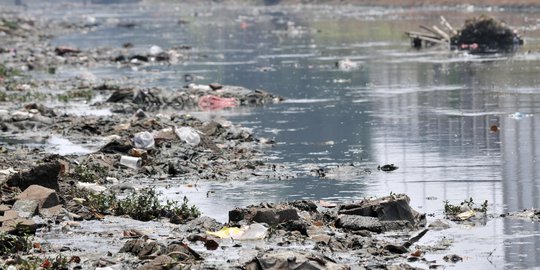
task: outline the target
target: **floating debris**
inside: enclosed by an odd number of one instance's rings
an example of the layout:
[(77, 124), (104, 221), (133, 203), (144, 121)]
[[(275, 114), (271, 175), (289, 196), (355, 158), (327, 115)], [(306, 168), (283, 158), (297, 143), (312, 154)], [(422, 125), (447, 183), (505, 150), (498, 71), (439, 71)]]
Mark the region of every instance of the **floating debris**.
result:
[(387, 165), (382, 165), (381, 167), (380, 165), (376, 168), (379, 170), (388, 172), (393, 171), (398, 169), (400, 167), (398, 167), (393, 164), (385, 164)]
[(520, 45), (523, 45), (524, 41), (515, 29), (511, 29), (507, 24), (492, 17), (483, 15), (471, 18), (465, 21), (464, 26), (457, 31), (442, 15), (440, 23), (443, 29), (435, 25), (429, 27), (422, 25), (419, 27), (426, 32), (404, 32), (411, 40), (412, 47), (416, 48), (429, 47), (442, 44), (447, 46), (453, 50), (466, 50), (475, 53), (487, 53), (506, 52), (514, 50)]

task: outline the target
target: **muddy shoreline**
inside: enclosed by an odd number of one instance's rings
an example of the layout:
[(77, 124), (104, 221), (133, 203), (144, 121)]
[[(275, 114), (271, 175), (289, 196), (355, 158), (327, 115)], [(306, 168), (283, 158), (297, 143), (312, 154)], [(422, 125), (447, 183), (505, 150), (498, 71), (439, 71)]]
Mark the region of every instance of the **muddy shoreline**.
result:
[[(539, 213), (528, 211), (498, 217), (487, 213), (488, 206), (470, 202), (447, 206), (445, 219), (426, 222), (426, 215), (411, 208), (407, 194), (396, 194), (343, 204), (320, 201), (296, 201), (273, 204), (261, 200), (260, 204), (230, 210), (226, 224), (204, 216), (188, 201), (163, 202), (152, 188), (154, 182), (187, 183), (196, 186), (198, 181), (243, 181), (247, 179), (277, 179), (294, 178), (296, 174), (281, 164), (272, 162), (265, 154), (275, 142), (270, 138), (256, 137), (253, 131), (219, 117), (198, 118), (184, 111), (210, 112), (235, 107), (271, 106), (287, 99), (262, 89), (250, 89), (216, 83), (204, 85), (186, 77), (185, 85), (175, 89), (140, 86), (140, 81), (123, 78), (102, 82), (85, 72), (62, 81), (51, 77), (62, 68), (113, 66), (137, 69), (171, 64), (199, 56), (188, 47), (152, 48), (144, 52), (132, 50), (129, 43), (120, 48), (83, 49), (49, 44), (52, 37), (80, 31), (92, 31), (99, 26), (90, 22), (63, 22), (45, 21), (10, 12), (2, 12), (0, 51), (0, 113), (2, 138), (24, 142), (1, 145), (0, 152), (2, 193), (1, 264), (7, 269), (31, 269), (36, 266), (46, 269), (378, 269), (444, 268), (461, 262), (465, 254), (452, 254), (446, 251), (453, 244), (445, 240), (421, 245), (417, 243), (427, 234), (463, 224), (481, 224), (490, 219), (507, 218), (537, 219)], [(85, 146), (76, 153), (50, 154), (35, 143), (46, 145), (55, 137)], [(324, 178), (346, 168), (368, 174), (378, 169), (347, 164), (334, 167), (322, 167), (311, 170), (314, 177)], [(67, 114), (60, 104), (87, 105), (93, 110), (108, 112), (104, 116)], [(400, 168), (381, 164), (384, 174)], [(438, 260), (427, 259), (424, 255), (431, 252), (440, 256)], [(373, 4), (365, 1), (338, 1), (357, 4)], [(444, 4), (448, 2), (429, 1), (424, 4)], [(514, 5), (530, 5), (536, 3), (524, 1)], [(507, 3), (490, 1), (490, 5)], [(389, 1), (376, 4), (396, 4)]]

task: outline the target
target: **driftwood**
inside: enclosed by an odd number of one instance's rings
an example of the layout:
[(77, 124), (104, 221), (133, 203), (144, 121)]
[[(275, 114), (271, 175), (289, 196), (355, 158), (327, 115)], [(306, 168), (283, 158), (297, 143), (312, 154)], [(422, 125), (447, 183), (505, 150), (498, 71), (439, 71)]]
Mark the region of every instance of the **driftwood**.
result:
[[(434, 25), (431, 27), (420, 25), (419, 27), (423, 30), (428, 32), (418, 32), (410, 31), (405, 33), (411, 40), (412, 46), (416, 48), (426, 47), (430, 47), (437, 44), (443, 44), (448, 46), (450, 45), (451, 35), (438, 27)], [(447, 23), (443, 24), (446, 29), (453, 29), (453, 28), (441, 15), (441, 20)], [(452, 33), (454, 33), (450, 30), (448, 30)]]

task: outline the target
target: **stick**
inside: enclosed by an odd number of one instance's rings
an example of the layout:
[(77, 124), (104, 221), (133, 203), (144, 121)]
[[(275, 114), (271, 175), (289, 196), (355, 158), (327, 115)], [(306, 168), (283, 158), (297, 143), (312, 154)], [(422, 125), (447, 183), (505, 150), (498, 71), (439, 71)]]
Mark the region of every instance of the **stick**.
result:
[(441, 18), (441, 22), (452, 34), (453, 35), (457, 35), (458, 32), (454, 29), (444, 17), (445, 16), (440, 16)]
[(428, 231), (428, 229), (425, 229), (422, 231), (417, 235), (413, 237), (405, 243), (402, 245), (405, 246), (407, 248), (408, 248), (413, 244), (422, 238)]
[(438, 33), (432, 29), (426, 26), (422, 25), (419, 26), (419, 27), (433, 34), (442, 38), (444, 36), (442, 36)]
[(440, 29), (436, 26), (435, 25), (431, 27), (433, 28), (433, 29), (442, 36), (445, 40), (449, 41), (450, 39), (449, 35), (445, 32)]

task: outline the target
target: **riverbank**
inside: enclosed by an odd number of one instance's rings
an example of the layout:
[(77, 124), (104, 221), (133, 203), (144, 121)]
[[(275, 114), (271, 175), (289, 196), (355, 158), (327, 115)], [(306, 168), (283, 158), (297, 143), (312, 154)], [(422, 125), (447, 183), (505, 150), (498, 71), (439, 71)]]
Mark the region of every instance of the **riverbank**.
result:
[[(152, 46), (142, 49), (127, 43), (114, 47), (79, 48), (67, 45), (52, 45), (52, 37), (78, 33), (91, 34), (111, 28), (130, 29), (148, 26), (112, 19), (102, 23), (92, 15), (83, 19), (48, 21), (16, 14), (7, 14), (2, 22), (0, 85), (2, 145), (0, 149), (2, 197), (2, 264), (21, 268), (100, 269), (209, 269), (238, 268), (255, 269), (307, 267), (323, 269), (389, 269), (438, 268), (456, 265), (467, 259), (467, 255), (450, 252), (452, 241), (444, 238), (446, 229), (481, 226), (489, 221), (505, 219), (490, 211), (488, 203), (468, 201), (454, 205), (437, 201), (439, 210), (445, 214), (436, 218), (410, 205), (410, 198), (404, 194), (396, 194), (339, 203), (322, 200), (295, 200), (270, 204), (265, 197), (256, 195), (257, 205), (217, 210), (228, 214), (226, 223), (204, 216), (197, 204), (178, 192), (173, 194), (173, 199), (164, 200), (161, 193), (178, 186), (196, 190), (201, 182), (246, 182), (250, 180), (294, 179), (299, 174), (268, 154), (278, 142), (271, 138), (261, 137), (253, 130), (232, 122), (218, 112), (276, 106), (288, 100), (265, 89), (200, 82), (196, 74), (170, 74), (168, 68), (189, 61), (202, 63), (216, 69), (224, 68), (211, 61), (206, 51), (188, 46)], [(317, 179), (341, 180), (352, 175), (390, 175), (405, 168), (383, 163), (380, 171), (370, 163), (350, 163), (342, 164), (305, 166), (304, 170)], [(89, 71), (110, 68), (121, 74), (126, 70), (139, 72), (137, 76), (117, 75), (102, 80)], [(297, 27), (270, 34), (281, 38), (318, 32)], [(184, 84), (173, 87), (158, 86), (161, 80), (152, 76), (161, 72)], [(508, 216), (534, 221), (536, 212)], [(340, 72), (339, 67), (320, 65), (315, 68)], [(221, 190), (212, 188), (204, 194), (208, 200)], [(353, 62), (343, 69), (362, 69), (361, 65)], [(257, 72), (271, 72), (276, 68), (263, 66)], [(250, 26), (242, 21), (233, 23), (242, 29)], [(177, 25), (190, 24), (178, 18)], [(432, 195), (425, 200), (437, 200)], [(198, 12), (193, 18), (205, 15)], [(62, 72), (68, 76), (57, 77)]]

